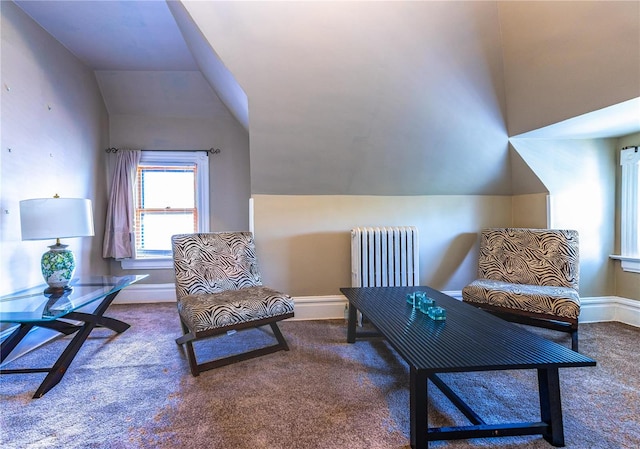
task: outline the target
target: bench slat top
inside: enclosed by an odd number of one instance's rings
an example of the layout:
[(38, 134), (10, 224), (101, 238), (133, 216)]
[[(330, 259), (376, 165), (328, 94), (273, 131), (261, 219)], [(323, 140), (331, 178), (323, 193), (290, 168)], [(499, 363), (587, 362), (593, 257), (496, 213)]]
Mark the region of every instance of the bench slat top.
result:
[[(572, 367), (595, 366), (595, 360), (556, 343), (543, 338), (521, 327), (503, 320), (427, 286), (383, 287), (341, 288), (348, 300), (369, 319), (410, 366), (430, 372), (454, 372), (559, 367)], [(406, 294), (422, 290), (440, 306), (446, 308), (447, 318), (443, 321), (434, 321), (406, 302)]]

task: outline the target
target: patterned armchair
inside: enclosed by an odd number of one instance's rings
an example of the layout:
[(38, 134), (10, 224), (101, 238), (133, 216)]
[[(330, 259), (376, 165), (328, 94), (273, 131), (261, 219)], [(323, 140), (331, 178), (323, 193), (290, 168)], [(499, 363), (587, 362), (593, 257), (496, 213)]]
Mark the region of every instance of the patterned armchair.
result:
[(462, 289), (462, 295), (464, 301), (491, 312), (508, 320), (567, 332), (571, 334), (573, 350), (578, 351), (578, 318), (580, 311), (580, 299), (578, 291), (579, 275), (579, 244), (577, 230), (564, 230), (505, 228), (484, 229), (481, 234), (478, 270), (478, 278)]
[[(196, 376), (203, 371), (281, 350), (288, 351), (288, 346), (276, 322), (294, 316), (294, 301), (287, 295), (262, 285), (261, 277), (255, 252), (255, 246), (252, 234), (248, 232), (219, 232), (176, 235), (171, 238), (176, 282), (177, 306), (184, 335), (175, 341), (180, 345), (185, 345), (191, 373)], [(237, 330), (262, 326), (269, 324), (278, 343), (273, 345), (199, 364), (193, 346), (193, 341)]]

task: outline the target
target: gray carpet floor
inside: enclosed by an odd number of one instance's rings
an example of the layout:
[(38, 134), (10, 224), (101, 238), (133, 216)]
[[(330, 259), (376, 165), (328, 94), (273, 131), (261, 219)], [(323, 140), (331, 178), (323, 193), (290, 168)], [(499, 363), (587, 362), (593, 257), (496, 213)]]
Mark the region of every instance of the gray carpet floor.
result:
[[(72, 364), (62, 382), (40, 399), (30, 399), (45, 374), (0, 375), (0, 445), (4, 448), (255, 448), (409, 448), (409, 399), (407, 366), (384, 341), (375, 340), (346, 344), (346, 325), (342, 320), (284, 322), (280, 326), (292, 349), (232, 365), (191, 377), (183, 351), (173, 341), (181, 332), (174, 304), (112, 305), (107, 315), (129, 322), (133, 327), (119, 336), (105, 329), (95, 330)], [(618, 323), (582, 324), (580, 339), (581, 352), (598, 360), (597, 367), (560, 369), (566, 448), (640, 448), (640, 329)], [(539, 419), (536, 373), (528, 371), (453, 374), (442, 377), (489, 422)], [(539, 436), (431, 442), (431, 448), (552, 448)], [(238, 333), (197, 344), (198, 352), (234, 351), (272, 340), (268, 328)], [(464, 417), (430, 383), (429, 426), (466, 424)], [(10, 368), (52, 365), (62, 349), (67, 337), (51, 343), (15, 361)], [(567, 346), (568, 336), (544, 330), (531, 330)]]

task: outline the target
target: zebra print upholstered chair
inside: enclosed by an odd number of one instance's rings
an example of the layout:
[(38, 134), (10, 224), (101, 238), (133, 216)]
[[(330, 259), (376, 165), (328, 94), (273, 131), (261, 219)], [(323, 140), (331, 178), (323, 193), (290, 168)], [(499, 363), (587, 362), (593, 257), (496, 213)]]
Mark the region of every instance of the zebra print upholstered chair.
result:
[[(173, 257), (176, 281), (177, 306), (184, 335), (175, 341), (180, 345), (184, 344), (192, 376), (198, 376), (200, 372), (281, 350), (290, 350), (276, 322), (295, 316), (292, 297), (262, 285), (253, 237), (250, 232), (220, 232), (173, 235), (172, 240)], [(193, 345), (194, 341), (239, 330), (263, 326), (269, 324), (277, 343), (272, 345), (198, 364)]]
[(478, 270), (478, 278), (462, 289), (463, 301), (474, 305), (510, 321), (553, 329), (570, 333), (572, 340), (572, 349), (578, 352), (578, 318), (580, 311), (580, 299), (578, 291), (579, 277), (579, 244), (577, 230), (559, 230), (516, 228), (494, 228), (481, 231)]

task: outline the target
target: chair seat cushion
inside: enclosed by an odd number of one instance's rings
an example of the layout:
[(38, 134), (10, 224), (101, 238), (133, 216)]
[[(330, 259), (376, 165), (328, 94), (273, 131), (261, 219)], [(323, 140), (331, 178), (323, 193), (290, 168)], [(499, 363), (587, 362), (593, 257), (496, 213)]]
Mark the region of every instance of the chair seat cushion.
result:
[(178, 310), (182, 320), (192, 332), (200, 332), (232, 325), (274, 317), (294, 312), (294, 303), (290, 296), (264, 286), (254, 286), (235, 290), (229, 290), (216, 293), (187, 295), (178, 300)]
[(559, 287), (509, 283), (505, 282), (487, 279), (477, 279), (462, 289), (463, 300), (470, 303), (483, 304), (511, 309), (515, 312), (520, 311), (532, 313), (550, 315), (572, 319), (577, 319), (580, 311), (580, 300), (578, 292), (574, 289), (567, 287)]

